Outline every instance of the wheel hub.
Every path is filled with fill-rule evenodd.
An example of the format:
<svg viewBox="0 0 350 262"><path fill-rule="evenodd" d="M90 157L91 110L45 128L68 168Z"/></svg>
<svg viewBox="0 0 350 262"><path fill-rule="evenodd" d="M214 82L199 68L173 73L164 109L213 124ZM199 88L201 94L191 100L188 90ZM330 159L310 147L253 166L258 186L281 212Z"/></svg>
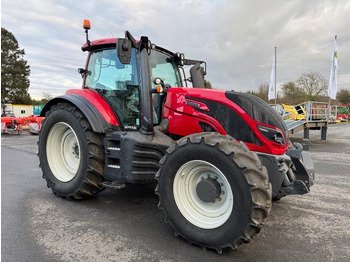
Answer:
<svg viewBox="0 0 350 262"><path fill-rule="evenodd" d="M73 149L73 155L76 157L74 158L79 158L79 148L76 142L75 144L72 149Z"/></svg>
<svg viewBox="0 0 350 262"><path fill-rule="evenodd" d="M216 179L212 178L207 178L202 180L197 184L196 188L196 192L199 198L203 201L208 203L209 202L215 202L216 198L218 200L221 193L221 188L219 183Z"/></svg>

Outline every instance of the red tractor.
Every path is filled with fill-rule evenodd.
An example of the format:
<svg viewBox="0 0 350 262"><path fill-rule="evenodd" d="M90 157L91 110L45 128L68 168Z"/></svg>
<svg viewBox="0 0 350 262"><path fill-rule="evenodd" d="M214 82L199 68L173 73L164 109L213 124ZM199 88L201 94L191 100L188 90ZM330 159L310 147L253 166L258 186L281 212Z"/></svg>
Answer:
<svg viewBox="0 0 350 262"><path fill-rule="evenodd" d="M214 249L221 253L222 249L230 247L234 249L239 245L247 242L256 234L267 219L273 200L291 194L306 194L313 183L314 173L312 161L308 152L303 151L300 144L291 145L285 124L279 115L267 104L255 96L231 91L204 89L206 66L204 61L188 59L181 53L174 53L152 43L144 35L138 41L127 31L124 38L88 41L89 21L84 21L86 42L81 49L89 54L85 68L78 69L83 79L83 89L68 90L65 95L53 99L42 109L42 116L46 116L39 137L39 157L44 179L55 194L71 200L89 197L97 194L107 187L122 188L131 183L141 183L157 181L156 193L159 197L159 208L163 210L167 221L173 228L176 235L180 235L190 243ZM189 78L184 68L189 66ZM185 87L191 81L193 88Z"/></svg>

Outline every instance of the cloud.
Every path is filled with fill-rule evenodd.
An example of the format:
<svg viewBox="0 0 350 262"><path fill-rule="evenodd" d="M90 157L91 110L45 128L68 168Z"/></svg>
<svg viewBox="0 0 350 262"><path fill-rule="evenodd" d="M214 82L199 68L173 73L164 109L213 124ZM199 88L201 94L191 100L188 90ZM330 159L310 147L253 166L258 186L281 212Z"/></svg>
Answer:
<svg viewBox="0 0 350 262"><path fill-rule="evenodd" d="M301 1L289 0L255 1L251 0L229 1L189 0L182 1L156 0L137 1L133 0L67 1L52 0L40 1L2 0L2 26L14 33L20 45L26 52L26 58L31 67L31 85L29 90L33 97L37 97L44 92L48 92L55 96L62 95L68 88L81 88L81 78L76 69L85 65L86 54L79 49L85 40L82 24L83 19L90 18L93 27L89 34L91 39L115 37L123 36L125 30L129 30L137 38L146 34L154 43L174 51L184 52L188 58L207 60L208 70L207 78L216 88L241 91L256 90L261 83L268 82L275 46L277 46L277 80L279 84L297 79L302 73L312 71L319 72L328 78L331 63L330 59L334 36L338 34L339 73L338 88L350 88L350 47L350 33L347 22L350 9L350 2L345 0L319 0Z"/></svg>

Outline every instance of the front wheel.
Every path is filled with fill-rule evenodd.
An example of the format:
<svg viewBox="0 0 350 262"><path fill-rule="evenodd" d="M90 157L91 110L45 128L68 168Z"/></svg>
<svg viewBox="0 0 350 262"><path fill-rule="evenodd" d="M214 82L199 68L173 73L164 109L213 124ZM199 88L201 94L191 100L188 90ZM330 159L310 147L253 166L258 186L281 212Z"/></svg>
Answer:
<svg viewBox="0 0 350 262"><path fill-rule="evenodd" d="M174 229L176 235L180 235L190 243L198 244L204 248L212 248L221 253L223 248L230 247L234 249L239 245L250 240L253 235L259 232L262 225L266 220L271 207L271 186L268 181L267 169L261 165L259 158L242 143L236 142L232 137L220 135L216 133L201 133L182 138L174 145L168 149L166 154L160 162L161 166L157 174L158 185L156 191L159 197L159 207L165 212L166 220Z"/></svg>
<svg viewBox="0 0 350 262"><path fill-rule="evenodd" d="M39 135L39 152L38 154L44 178L47 182L47 186L51 188L56 195L62 196L68 199L80 199L97 194L103 189L102 183L104 180L102 176L104 163L103 138L98 134L92 131L89 123L81 111L72 105L67 103L61 103L52 106L50 110L46 113L46 117Z"/></svg>

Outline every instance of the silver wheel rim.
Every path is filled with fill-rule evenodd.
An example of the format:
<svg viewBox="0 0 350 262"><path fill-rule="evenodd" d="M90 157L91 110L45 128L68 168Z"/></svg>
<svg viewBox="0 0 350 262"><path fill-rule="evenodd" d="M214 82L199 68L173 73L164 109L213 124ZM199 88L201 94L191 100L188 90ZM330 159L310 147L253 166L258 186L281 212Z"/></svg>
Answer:
<svg viewBox="0 0 350 262"><path fill-rule="evenodd" d="M206 229L211 229L216 228L222 225L227 221L231 214L233 209L233 194L229 183L223 173L215 166L208 162L200 160L193 160L182 165L175 175L173 187L173 191L176 204L182 214L189 222L198 227ZM214 202L205 202L198 197L196 189L198 184L201 180L209 178L214 179L220 184L221 190L220 196Z"/></svg>
<svg viewBox="0 0 350 262"><path fill-rule="evenodd" d="M78 139L72 127L67 124L68 123L60 122L53 126L49 133L46 147L48 164L53 174L59 181L64 182L68 182L72 180L76 175L80 165L80 157L81 153Z"/></svg>

